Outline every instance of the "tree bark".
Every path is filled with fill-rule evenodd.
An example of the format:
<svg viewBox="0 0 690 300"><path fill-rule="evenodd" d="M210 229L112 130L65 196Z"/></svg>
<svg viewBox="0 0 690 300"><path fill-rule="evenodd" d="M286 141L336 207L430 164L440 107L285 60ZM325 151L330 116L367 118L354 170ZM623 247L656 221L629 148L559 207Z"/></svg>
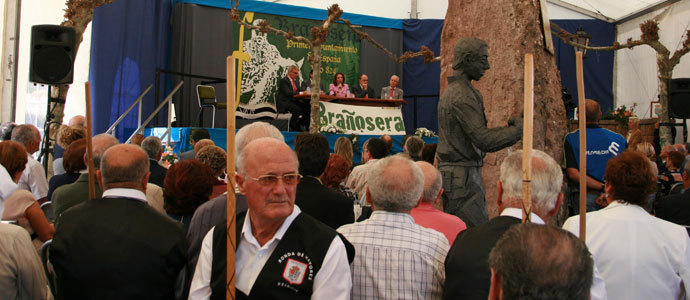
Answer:
<svg viewBox="0 0 690 300"><path fill-rule="evenodd" d="M506 121L512 116L521 115L523 106L523 83L524 53L534 54L534 130L533 141L534 149L544 151L559 162L563 159L563 138L567 131L565 110L561 97L561 83L554 56L545 50L539 3L535 0L495 0L491 1L473 0L454 1L450 0L442 34L441 57L441 94L447 84L447 77L452 74L453 49L457 41L463 37L477 37L487 42L489 46L489 60L491 67L480 81L474 82L475 86L483 95L486 115L489 127L506 126ZM499 166L503 159L511 151L519 149L523 146L519 143L510 148L487 154L484 160L483 177L488 211L490 219L497 215L496 194L496 183L499 177Z"/></svg>

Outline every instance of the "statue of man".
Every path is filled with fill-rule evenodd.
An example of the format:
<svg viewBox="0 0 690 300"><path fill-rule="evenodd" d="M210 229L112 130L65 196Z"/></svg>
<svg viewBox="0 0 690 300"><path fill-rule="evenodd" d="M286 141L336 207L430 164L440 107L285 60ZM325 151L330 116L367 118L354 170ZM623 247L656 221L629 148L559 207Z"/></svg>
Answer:
<svg viewBox="0 0 690 300"><path fill-rule="evenodd" d="M472 86L471 81L478 81L489 68L488 55L488 45L482 40L475 38L461 38L455 46L453 63L454 75L448 77L448 84L438 104L439 143L437 148L438 166L443 178L443 197L444 211L460 217L470 228L489 221L485 199L485 192L482 181L482 171L483 159L486 152L494 152L514 144L522 138L522 117L511 118L505 127L488 128L484 108L482 94Z"/></svg>

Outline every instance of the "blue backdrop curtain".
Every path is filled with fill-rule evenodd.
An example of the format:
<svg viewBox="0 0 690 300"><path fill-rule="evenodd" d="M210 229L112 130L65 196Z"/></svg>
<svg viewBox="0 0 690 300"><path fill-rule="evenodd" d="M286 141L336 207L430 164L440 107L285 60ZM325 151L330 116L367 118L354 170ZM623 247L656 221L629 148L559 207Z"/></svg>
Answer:
<svg viewBox="0 0 690 300"><path fill-rule="evenodd" d="M402 109L406 132L410 135L416 128L424 127L438 133L437 111L438 96L432 97L419 97L415 100L415 95L439 95L440 83L440 61L425 65L423 58L419 57L408 61L403 66L402 87L404 91L404 97L408 104L403 105ZM423 45L429 47L438 57L440 50L441 34L444 20L429 19L425 20L415 19L405 19L403 23L403 53L407 51L418 52ZM415 113L415 101L417 108L416 112L417 122L416 127L414 123Z"/></svg>
<svg viewBox="0 0 690 300"><path fill-rule="evenodd" d="M89 78L91 85L93 125L94 133L103 133L126 110L149 85L154 83L156 67L165 67L168 58L169 38L169 19L171 7L170 0L118 0L110 4L99 7L95 10L92 25L91 58ZM124 140L137 128L137 112L136 107L119 125L115 134L120 140ZM143 100L142 123L155 108L154 90L152 89ZM166 114L167 110L163 109L160 114Z"/></svg>
<svg viewBox="0 0 690 300"><path fill-rule="evenodd" d="M595 99L599 101L603 113L610 111L613 107L614 102L613 95L613 67L614 51L587 51L586 58L583 59L583 70L585 97L589 99ZM590 45L595 46L607 46L612 45L615 40L615 29L614 24L598 20L550 20L571 33L575 33L580 27L586 31L591 36ZM573 102L577 105L578 96L576 78L575 56L573 47L564 43L553 34L554 45L556 56L556 61L561 75L562 85L567 88L568 92L573 98Z"/></svg>

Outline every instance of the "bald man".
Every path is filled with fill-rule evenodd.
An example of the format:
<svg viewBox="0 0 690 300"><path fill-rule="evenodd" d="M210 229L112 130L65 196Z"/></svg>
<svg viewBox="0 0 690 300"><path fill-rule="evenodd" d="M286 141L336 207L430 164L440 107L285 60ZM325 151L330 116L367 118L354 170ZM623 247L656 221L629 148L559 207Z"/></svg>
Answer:
<svg viewBox="0 0 690 300"><path fill-rule="evenodd" d="M441 197L443 193L442 182L442 177L439 171L432 165L424 161L418 161L414 163L421 168L424 178L424 187L422 196L418 205L410 213L416 224L441 232L445 235L450 245L452 245L458 233L466 229L466 224L458 217L441 211L435 208L435 205L439 205L441 201Z"/></svg>
<svg viewBox="0 0 690 300"><path fill-rule="evenodd" d="M587 164L586 179L587 192L587 211L594 211L599 209L595 201L603 193L604 183L604 172L608 160L623 152L627 147L627 142L623 136L610 130L599 127L598 123L602 114L599 104L596 100L587 99L585 104L586 114L586 131L587 143L586 148L587 152L586 157ZM570 192L568 192L570 208L573 216L579 214L579 192L580 173L579 166L580 162L579 153L579 129L567 135L565 139L564 149L566 161L566 175L569 180Z"/></svg>
<svg viewBox="0 0 690 300"><path fill-rule="evenodd" d="M147 205L145 193L149 175L148 156L139 146L124 144L113 146L105 152L97 176L99 184L104 191L101 199L86 201L65 212L61 223L53 239L51 250L51 258L57 277L58 299L174 299L175 282L186 262L186 240L182 226Z"/></svg>

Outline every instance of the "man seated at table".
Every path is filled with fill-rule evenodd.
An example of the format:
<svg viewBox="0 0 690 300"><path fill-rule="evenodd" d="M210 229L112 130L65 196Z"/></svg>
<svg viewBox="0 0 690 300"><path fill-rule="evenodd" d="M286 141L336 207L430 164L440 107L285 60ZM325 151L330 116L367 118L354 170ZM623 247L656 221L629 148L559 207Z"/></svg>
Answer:
<svg viewBox="0 0 690 300"><path fill-rule="evenodd" d="M368 77L366 74L361 74L359 80L359 84L354 86L353 85L352 91L356 98L377 98L374 89L370 86L368 84Z"/></svg>
<svg viewBox="0 0 690 300"><path fill-rule="evenodd" d="M383 88L382 87L381 95L380 99L403 99L403 90L399 88L397 88L399 81L399 77L396 75L391 76L389 83L391 85Z"/></svg>
<svg viewBox="0 0 690 300"><path fill-rule="evenodd" d="M292 114L290 121L290 130L297 131L308 128L309 124L310 109L308 100L300 99L295 99L294 96L300 93L299 72L299 68L296 66L290 66L288 69L288 75L280 80L278 92L275 98L276 104L276 108L279 113L284 113L288 112Z"/></svg>

